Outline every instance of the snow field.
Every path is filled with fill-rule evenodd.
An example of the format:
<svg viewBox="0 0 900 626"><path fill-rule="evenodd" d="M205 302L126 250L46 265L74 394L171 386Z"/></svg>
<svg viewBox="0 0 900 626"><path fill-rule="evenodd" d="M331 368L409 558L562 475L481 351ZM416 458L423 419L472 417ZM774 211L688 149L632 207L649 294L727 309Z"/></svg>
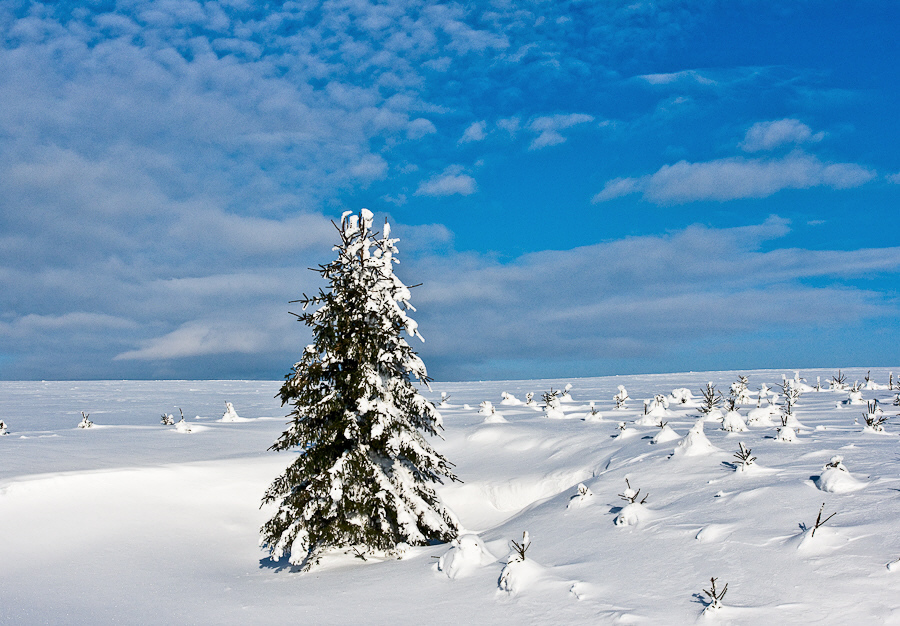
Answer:
<svg viewBox="0 0 900 626"><path fill-rule="evenodd" d="M863 432L863 406L844 404L848 391L805 391L793 409L800 426L795 443L778 442L775 427L749 422L747 432L726 432L715 422L703 422L695 405L670 401L664 421L680 438L657 438L660 426L635 424L644 414L643 399L687 387L696 396L709 380L726 394L739 372L699 373L567 380L434 384L433 402L444 392L453 396L442 411L445 440L431 440L465 482L440 486L437 490L471 535L459 544L412 548L402 560L361 560L337 553L309 574L294 574L287 562L271 563L258 547L258 528L272 513L258 506L267 484L291 462L293 453L266 453L284 427L286 411L274 397L280 383L241 381L183 382L0 383L0 415L10 432L0 440L0 562L3 568L0 620L5 623L274 623L300 618L313 623L440 623L695 623L706 605L710 577L730 587L721 607L702 621L742 624L808 623L900 623L899 579L900 539L894 527L900 512L900 418L887 421L884 433ZM502 402L502 391L519 398L563 387L574 384L560 409L567 419L550 419L532 407ZM626 478L646 501L636 524L617 526L614 521L625 506ZM776 385L790 371L747 371L752 403L736 407L746 422L760 384ZM698 422L712 449L698 455L672 454ZM526 530L531 543L524 562L511 566L504 591L499 585L514 540L521 541ZM160 413L176 413L182 407L193 432L183 434L159 423ZM886 415L896 415L892 391L862 390L864 400L878 399ZM743 442L758 460L746 471L736 472L738 442ZM502 404L505 423L484 423L483 401ZM810 530L824 501L824 516L838 513L810 538ZM246 422L220 422L226 400ZM613 409L619 384L629 391L628 409ZM829 380L832 370L809 370L801 375ZM572 506L581 483L593 494ZM586 422L592 400L603 421ZM619 421L637 434L616 439ZM96 426L77 429L83 409ZM847 471L824 468L839 455ZM862 379L867 370L845 370L849 380ZM887 381L887 370L872 369L872 380ZM436 566L441 556L454 577Z"/></svg>

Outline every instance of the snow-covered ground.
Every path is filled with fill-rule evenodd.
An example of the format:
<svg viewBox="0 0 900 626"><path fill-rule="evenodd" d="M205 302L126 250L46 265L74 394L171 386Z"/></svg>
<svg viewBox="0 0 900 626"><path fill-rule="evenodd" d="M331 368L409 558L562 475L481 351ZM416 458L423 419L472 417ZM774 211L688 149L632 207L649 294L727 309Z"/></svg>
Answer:
<svg viewBox="0 0 900 626"><path fill-rule="evenodd" d="M900 419L888 419L882 433L864 429L865 404L849 404L849 391L805 391L793 409L794 442L779 440L780 414L751 415L762 382L777 391L785 371L747 371L752 402L736 407L748 430L727 433L714 417L700 418L700 392L710 380L726 395L740 372L714 372L563 380L433 384L432 400L447 392L444 439L434 445L453 462L463 483L444 485L438 490L471 534L458 547L439 545L411 549L402 560L366 561L336 554L308 574L293 573L287 562L271 563L258 547L258 529L272 511L258 508L263 491L291 460L290 454L265 451L283 429L286 411L274 397L280 383L251 381L0 382L0 416L10 431L0 442L0 621L19 624L176 623L391 623L665 624L702 622L744 624L900 624ZM548 418L540 408L524 404L526 394L561 389L573 385ZM862 401L878 399L885 416L897 415L896 390L862 389ZM711 576L728 589L722 608L703 615ZM525 560L507 563L511 540L522 543L524 530L530 535ZM801 371L810 386L837 373L832 370ZM734 456L743 442L756 462L742 469ZM627 409L612 409L619 384L628 390ZM888 369L871 370L872 382L887 386ZM866 370L845 370L849 383L863 379ZM811 532L823 502L826 524ZM78 429L83 410L95 425ZM176 425L161 425L162 413L173 414ZM641 489L633 505L620 498ZM484 415L484 400L495 406L495 414Z"/></svg>

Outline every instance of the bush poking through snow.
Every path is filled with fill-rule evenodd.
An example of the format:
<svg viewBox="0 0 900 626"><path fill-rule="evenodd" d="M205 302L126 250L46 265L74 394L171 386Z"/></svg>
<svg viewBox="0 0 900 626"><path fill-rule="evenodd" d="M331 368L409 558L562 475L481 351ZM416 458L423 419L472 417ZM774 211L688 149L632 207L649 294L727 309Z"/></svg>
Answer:
<svg viewBox="0 0 900 626"><path fill-rule="evenodd" d="M439 405L442 408L446 408L449 406L448 403L450 396L447 392L441 392L441 399Z"/></svg>
<svg viewBox="0 0 900 626"><path fill-rule="evenodd" d="M688 388L677 388L672 391L671 396L674 401L680 404L687 404L693 400L693 396L691 392Z"/></svg>
<svg viewBox="0 0 900 626"><path fill-rule="evenodd" d="M844 390L846 385L846 376L842 374L840 368L837 375L832 377L831 388L837 390Z"/></svg>
<svg viewBox="0 0 900 626"><path fill-rule="evenodd" d="M8 433L7 426L3 420L0 420L0 436L7 435Z"/></svg>
<svg viewBox="0 0 900 626"><path fill-rule="evenodd" d="M594 422L598 422L603 420L602 414L595 409L595 404L592 400L590 404L590 409L583 419L586 421Z"/></svg>
<svg viewBox="0 0 900 626"><path fill-rule="evenodd" d="M220 421L229 422L244 421L237 413L232 403L227 401L226 400L225 405L226 409Z"/></svg>
<svg viewBox="0 0 900 626"><path fill-rule="evenodd" d="M569 502L566 508L578 508L590 503L593 497L592 491L583 483L579 483L576 489L576 494L571 497Z"/></svg>
<svg viewBox="0 0 900 626"><path fill-rule="evenodd" d="M699 410L705 414L709 414L720 406L722 402L722 396L717 392L715 387L712 382L708 382L705 388L700 391L702 401Z"/></svg>
<svg viewBox="0 0 900 626"><path fill-rule="evenodd" d="M505 391L501 393L501 400L500 404L507 406L518 406L524 404L512 394Z"/></svg>
<svg viewBox="0 0 900 626"><path fill-rule="evenodd" d="M81 412L82 417L82 421L78 424L78 428L89 428L93 426L93 422L89 421L89 414L85 414L84 412Z"/></svg>
<svg viewBox="0 0 900 626"><path fill-rule="evenodd" d="M626 490L622 493L618 495L619 497L630 504L636 503L641 490L640 488L635 491L630 485L629 479L625 477L626 485ZM649 495L650 494L645 494L644 498L638 504L644 505Z"/></svg>
<svg viewBox="0 0 900 626"><path fill-rule="evenodd" d="M568 383L565 387L562 393L559 398L560 402L572 402L574 401L570 394L570 392L573 387L571 383Z"/></svg>
<svg viewBox="0 0 900 626"><path fill-rule="evenodd" d="M498 588L512 595L518 593L541 577L542 569L532 560L526 560L526 552L531 544L527 530L523 535L523 539L521 544L511 540L511 552L498 580Z"/></svg>
<svg viewBox="0 0 900 626"><path fill-rule="evenodd" d="M526 558L526 551L530 548L531 544L528 531L523 531L523 538L521 544L512 539L510 542L510 546L514 555L515 560L522 562L524 562Z"/></svg>
<svg viewBox="0 0 900 626"><path fill-rule="evenodd" d="M737 470L742 471L754 464L757 458L751 455L751 449L746 447L743 442L739 442L739 451L732 456L738 459Z"/></svg>
<svg viewBox="0 0 900 626"><path fill-rule="evenodd" d="M497 412L491 402L486 400L480 403L480 408L478 413L485 416L484 423L506 423L506 420L501 413Z"/></svg>
<svg viewBox="0 0 900 626"><path fill-rule="evenodd" d="M613 396L613 399L615 403L615 409L627 409L626 402L629 398L630 399L624 385L617 385L618 393Z"/></svg>
<svg viewBox="0 0 900 626"><path fill-rule="evenodd" d="M712 576L710 589L703 589L704 594L709 597L710 602L704 610L704 613L720 610L723 606L722 601L727 592L728 587L728 583L721 589L717 589L716 584L716 578Z"/></svg>
<svg viewBox="0 0 900 626"><path fill-rule="evenodd" d="M550 391L542 394L542 398L544 401L544 405L543 409L546 417L552 419L565 419L565 414L562 409L559 396L560 392L551 388Z"/></svg>
<svg viewBox="0 0 900 626"><path fill-rule="evenodd" d="M161 416L160 420L161 424L167 426L176 424L175 423L173 415L164 413Z"/></svg>
<svg viewBox="0 0 900 626"><path fill-rule="evenodd" d="M644 505L647 500L649 494L645 494L643 498L639 501L637 500L640 494L640 489L635 490L631 488L629 480L625 478L627 489L618 496L628 503L621 509L614 520L615 526L633 526L638 524L644 516L646 512Z"/></svg>
<svg viewBox="0 0 900 626"><path fill-rule="evenodd" d="M191 427L186 421L182 410L179 408L181 418L179 422L175 424L176 431L183 433L191 433L192 431Z"/></svg>
<svg viewBox="0 0 900 626"><path fill-rule="evenodd" d="M538 405L537 404L534 400L534 393L532 392L528 392L525 397L526 399L525 405L528 406L535 407Z"/></svg>
<svg viewBox="0 0 900 626"><path fill-rule="evenodd" d="M838 513L836 512L830 514L830 515L823 519L822 516L824 509L825 504L824 501L818 513L814 526L810 534L810 537L814 537L816 530L823 526L833 517Z"/></svg>
<svg viewBox="0 0 900 626"><path fill-rule="evenodd" d="M884 432L883 424L889 419L877 405L877 400L873 401L867 403L867 412L863 413L865 429L874 432L880 433Z"/></svg>

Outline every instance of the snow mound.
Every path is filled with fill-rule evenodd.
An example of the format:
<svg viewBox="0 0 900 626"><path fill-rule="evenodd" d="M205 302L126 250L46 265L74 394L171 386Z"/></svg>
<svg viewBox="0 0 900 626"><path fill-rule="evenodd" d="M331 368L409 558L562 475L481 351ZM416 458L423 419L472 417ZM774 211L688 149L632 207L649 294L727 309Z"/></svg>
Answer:
<svg viewBox="0 0 900 626"><path fill-rule="evenodd" d="M603 422L603 417L602 413L598 412L595 407L592 401L590 405L590 410L585 415L582 419L587 422Z"/></svg>
<svg viewBox="0 0 900 626"><path fill-rule="evenodd" d="M514 395L504 391L501 394L501 400L500 404L507 406L518 406L524 404L521 400L517 399Z"/></svg>
<svg viewBox="0 0 900 626"><path fill-rule="evenodd" d="M479 414L485 416L483 423L487 424L508 423L501 413L497 412L490 401L484 401L480 403Z"/></svg>
<svg viewBox="0 0 900 626"><path fill-rule="evenodd" d="M729 411L723 418L721 429L730 432L744 432L748 430L747 425L738 411Z"/></svg>
<svg viewBox="0 0 900 626"><path fill-rule="evenodd" d="M680 457L687 457L707 455L719 451L708 439L704 433L704 420L697 420L688 433L680 441L673 452L673 456Z"/></svg>
<svg viewBox="0 0 900 626"><path fill-rule="evenodd" d="M225 402L226 409L222 417L219 421L222 422L246 422L251 420L239 416L234 408L233 404L230 402Z"/></svg>
<svg viewBox="0 0 900 626"><path fill-rule="evenodd" d="M511 555L501 572L498 582L498 589L512 595L516 595L533 586L542 579L546 577L545 569L534 561L529 559L520 560L517 555Z"/></svg>
<svg viewBox="0 0 900 626"><path fill-rule="evenodd" d="M679 439L683 437L666 424L660 430L652 439L650 443L657 444L665 443Z"/></svg>
<svg viewBox="0 0 900 626"><path fill-rule="evenodd" d="M645 506L637 502L626 505L620 510L614 519L615 526L635 526L644 521L649 517L649 512Z"/></svg>
<svg viewBox="0 0 900 626"><path fill-rule="evenodd" d="M854 492L864 488L868 484L853 477L844 465L842 456L836 455L824 467L821 475L813 477L813 481L817 488L825 492L841 494Z"/></svg>
<svg viewBox="0 0 900 626"><path fill-rule="evenodd" d="M775 423L772 421L772 417L779 414L778 409L771 406L752 409L748 412L746 424L749 426L774 427Z"/></svg>
<svg viewBox="0 0 900 626"><path fill-rule="evenodd" d="M788 426L784 426L777 429L776 441L790 443L796 442L797 436L796 432L793 428Z"/></svg>
<svg viewBox="0 0 900 626"><path fill-rule="evenodd" d="M687 407L695 405L692 393L689 388L676 388L671 393L669 397L671 402Z"/></svg>
<svg viewBox="0 0 900 626"><path fill-rule="evenodd" d="M462 578L471 574L477 569L496 561L495 557L488 551L477 534L470 533L462 535L454 541L452 547L440 558L435 566L436 571L443 572L450 579Z"/></svg>

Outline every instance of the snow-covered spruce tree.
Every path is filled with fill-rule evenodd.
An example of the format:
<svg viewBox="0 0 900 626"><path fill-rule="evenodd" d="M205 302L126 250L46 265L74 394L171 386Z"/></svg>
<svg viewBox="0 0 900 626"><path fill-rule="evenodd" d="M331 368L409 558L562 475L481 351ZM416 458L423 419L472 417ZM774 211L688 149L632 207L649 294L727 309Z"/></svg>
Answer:
<svg viewBox="0 0 900 626"><path fill-rule="evenodd" d="M299 449L300 455L267 489L262 504L279 503L277 513L261 528L261 543L276 561L289 553L291 562L307 570L329 549L344 548L364 558L366 554L398 554L405 546L450 541L458 536L458 522L452 512L444 507L429 483L456 480L451 463L431 448L423 435L435 435L442 426L440 413L416 389L410 376L427 385L429 381L424 364L400 333L420 337L416 323L405 312L412 309L409 290L393 273L396 249L387 222L382 236L372 230L372 213L364 208L358 216L348 212L341 217L337 259L317 270L328 283L328 290L300 300L304 312L296 317L310 327L314 338L280 388L281 403L293 405L287 429L269 450Z"/></svg>

